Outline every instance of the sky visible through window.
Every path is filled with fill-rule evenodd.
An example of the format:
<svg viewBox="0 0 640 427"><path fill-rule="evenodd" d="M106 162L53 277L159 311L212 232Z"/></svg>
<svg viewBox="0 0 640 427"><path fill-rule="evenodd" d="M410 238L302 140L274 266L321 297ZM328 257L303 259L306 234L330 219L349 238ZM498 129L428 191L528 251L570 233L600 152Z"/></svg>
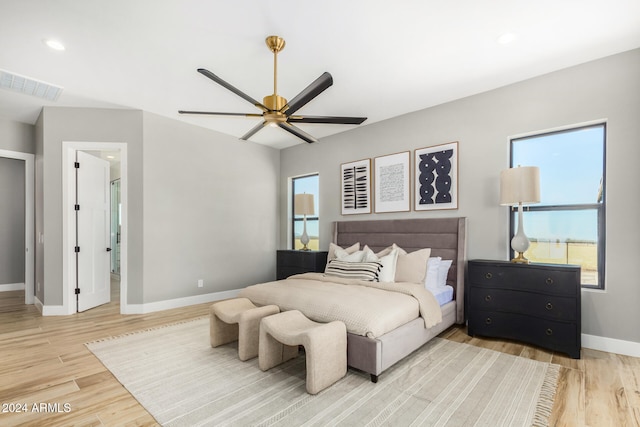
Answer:
<svg viewBox="0 0 640 427"><path fill-rule="evenodd" d="M538 166L540 170L541 203L532 206L597 204L603 175L604 137L605 127L602 125L569 131L513 140L513 167L522 166ZM525 233L530 237L544 239L565 241L566 239L592 241L597 241L597 210L538 212L525 212Z"/></svg>

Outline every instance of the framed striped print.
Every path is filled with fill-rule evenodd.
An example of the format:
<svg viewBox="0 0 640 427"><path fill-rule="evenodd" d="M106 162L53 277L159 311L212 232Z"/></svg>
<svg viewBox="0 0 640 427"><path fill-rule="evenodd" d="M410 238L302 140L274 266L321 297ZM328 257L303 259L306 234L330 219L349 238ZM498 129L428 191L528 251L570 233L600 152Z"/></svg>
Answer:
<svg viewBox="0 0 640 427"><path fill-rule="evenodd" d="M370 176L371 162L370 158L362 160L341 164L341 215L360 214L367 214L371 213L371 180Z"/></svg>

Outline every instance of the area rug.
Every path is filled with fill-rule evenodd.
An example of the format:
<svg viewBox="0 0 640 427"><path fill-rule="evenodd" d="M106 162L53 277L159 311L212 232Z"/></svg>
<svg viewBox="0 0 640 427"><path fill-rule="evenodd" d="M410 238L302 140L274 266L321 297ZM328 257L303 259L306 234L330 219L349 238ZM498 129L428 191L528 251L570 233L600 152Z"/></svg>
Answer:
<svg viewBox="0 0 640 427"><path fill-rule="evenodd" d="M192 321L91 343L86 345L161 425L168 426L333 426L515 426L546 425L553 403L559 369L557 365L539 362L473 346L436 338L382 374L376 384L370 382L368 375L351 369L342 380L314 396L305 392L305 361L303 355L267 372L260 371L256 358L246 362L239 361L235 343L213 349L209 344L208 318Z"/></svg>

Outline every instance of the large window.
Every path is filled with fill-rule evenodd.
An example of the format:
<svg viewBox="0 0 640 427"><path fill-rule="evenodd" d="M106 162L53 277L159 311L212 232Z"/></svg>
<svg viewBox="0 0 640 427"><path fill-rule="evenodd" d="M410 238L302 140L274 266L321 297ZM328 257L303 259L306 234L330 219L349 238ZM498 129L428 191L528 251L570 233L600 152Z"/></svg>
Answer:
<svg viewBox="0 0 640 427"><path fill-rule="evenodd" d="M315 174L292 178L291 206L292 230L292 243L291 247L294 249L301 249L303 246L300 241L300 237L303 232L303 215L295 215L294 209L294 199L296 194L301 194L305 193L314 195L314 215L307 215L306 219L307 225L307 233L310 239L308 248L312 250L319 250L319 175Z"/></svg>
<svg viewBox="0 0 640 427"><path fill-rule="evenodd" d="M560 131L511 139L511 166L538 166L540 170L540 183L541 203L526 206L523 220L525 231L532 244L524 256L533 262L581 265L582 287L604 289L605 225L605 157L606 127L604 123ZM511 237L517 227L517 213L513 209L510 220Z"/></svg>

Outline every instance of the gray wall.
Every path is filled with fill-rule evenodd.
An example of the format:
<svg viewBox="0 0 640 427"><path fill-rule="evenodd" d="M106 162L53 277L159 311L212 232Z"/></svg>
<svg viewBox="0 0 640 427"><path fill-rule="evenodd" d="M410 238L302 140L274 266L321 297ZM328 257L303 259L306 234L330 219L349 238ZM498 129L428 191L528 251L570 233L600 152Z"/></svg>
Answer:
<svg viewBox="0 0 640 427"><path fill-rule="evenodd" d="M44 244L37 246L36 271L43 290L37 297L47 305L61 305L63 292L62 273L62 141L101 142L127 142L128 163L128 304L140 304L227 290L275 278L275 254L278 232L278 209L279 155L277 150L239 140L219 133L140 111L111 109L88 109L45 107L36 126L36 191L37 195L36 234L44 232ZM204 288L196 287L197 279L204 279Z"/></svg>
<svg viewBox="0 0 640 427"><path fill-rule="evenodd" d="M35 126L0 118L0 149L33 154L35 153Z"/></svg>
<svg viewBox="0 0 640 427"><path fill-rule="evenodd" d="M25 162L21 160L0 157L0 284L11 284L24 283L25 259Z"/></svg>
<svg viewBox="0 0 640 427"><path fill-rule="evenodd" d="M278 208L277 199L279 176L279 154L277 150L152 114L144 112L144 266L144 301L149 302L240 288L252 284L275 279L275 255L277 247ZM197 288L198 279L204 279L204 288Z"/></svg>
<svg viewBox="0 0 640 427"><path fill-rule="evenodd" d="M640 343L640 296L634 266L640 256L640 249L636 243L640 230L637 213L640 209L640 194L635 189L640 181L640 170L637 166L640 150L640 50L634 50L449 103L327 137L315 144L301 144L281 151L280 212L287 212L287 178L305 173L320 172L320 196L321 248L327 248L330 241L330 222L337 220L464 216L468 218L468 258L508 259L508 209L498 206L499 172L509 166L509 136L545 130L607 118L607 208L606 291L582 291L582 333ZM459 140L459 209L455 211L441 211L341 216L339 200L339 169L341 163L445 143ZM287 245L287 219L284 213L281 217L279 245L284 249Z"/></svg>
<svg viewBox="0 0 640 427"><path fill-rule="evenodd" d="M143 303L143 278L142 253L143 212L142 199L143 194L142 169L142 111L111 109L91 109L56 107L45 107L36 126L38 130L36 140L36 236L43 235L44 243L36 243L36 282L41 284L41 291L36 294L45 305L63 305L62 260L62 141L87 142L127 142L128 162L128 221L129 226L128 279L128 303Z"/></svg>

